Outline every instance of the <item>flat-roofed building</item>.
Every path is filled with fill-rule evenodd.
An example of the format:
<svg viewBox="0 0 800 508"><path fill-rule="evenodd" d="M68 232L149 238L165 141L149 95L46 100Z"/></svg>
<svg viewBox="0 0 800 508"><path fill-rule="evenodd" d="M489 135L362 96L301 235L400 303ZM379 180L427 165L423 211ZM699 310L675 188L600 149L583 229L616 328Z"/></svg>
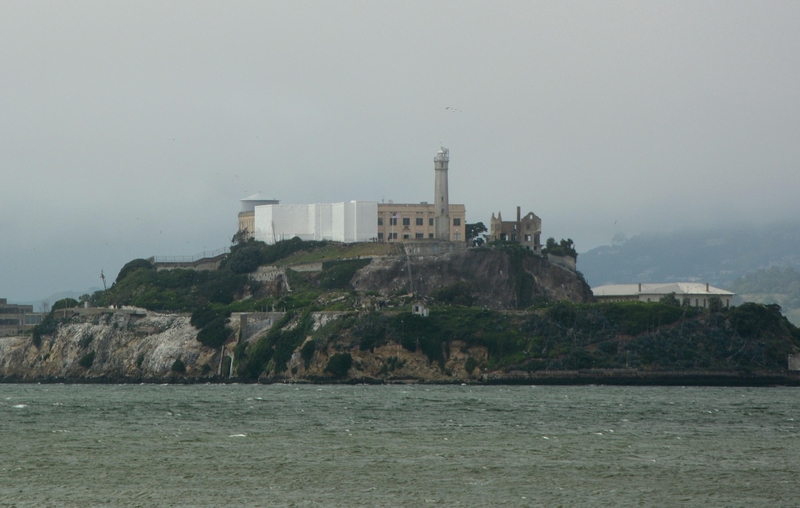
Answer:
<svg viewBox="0 0 800 508"><path fill-rule="evenodd" d="M33 313L33 305L25 305L9 304L5 298L0 298L0 336L7 336L20 334L36 325L40 323L43 317L43 313Z"/></svg>
<svg viewBox="0 0 800 508"><path fill-rule="evenodd" d="M423 202L417 204L379 203L377 210L377 240L389 242L430 239L436 239L436 211L433 204ZM449 217L450 224L449 231L449 241L458 242L465 242L465 221L466 217L465 204L449 204Z"/></svg>
<svg viewBox="0 0 800 508"><path fill-rule="evenodd" d="M729 308L735 293L711 286L707 283L677 282L676 283L626 284L616 284L599 286L592 289L595 299L602 302L638 301L647 302L657 302L663 297L674 293L676 298L680 301L694 307L708 308L710 297L718 297L725 308Z"/></svg>

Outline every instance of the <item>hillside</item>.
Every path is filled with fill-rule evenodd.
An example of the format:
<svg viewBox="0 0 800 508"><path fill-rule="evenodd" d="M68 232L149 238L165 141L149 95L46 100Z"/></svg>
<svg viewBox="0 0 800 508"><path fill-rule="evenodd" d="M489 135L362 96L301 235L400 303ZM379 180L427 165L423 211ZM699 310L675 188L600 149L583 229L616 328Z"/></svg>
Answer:
<svg viewBox="0 0 800 508"><path fill-rule="evenodd" d="M761 227L741 226L737 228L668 233L657 235L639 235L617 242L613 245L598 247L580 255L578 259L578 268L592 287L608 284L686 281L708 282L722 288L730 288L734 280L757 270L775 266L800 268L800 223L786 223Z"/></svg>

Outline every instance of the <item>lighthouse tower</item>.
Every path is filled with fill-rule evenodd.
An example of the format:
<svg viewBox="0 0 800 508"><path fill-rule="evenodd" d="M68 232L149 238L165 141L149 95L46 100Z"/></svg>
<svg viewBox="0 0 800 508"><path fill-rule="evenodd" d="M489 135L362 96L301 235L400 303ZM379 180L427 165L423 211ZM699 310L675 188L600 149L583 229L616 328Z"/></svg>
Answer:
<svg viewBox="0 0 800 508"><path fill-rule="evenodd" d="M449 150L442 147L434 159L435 165L435 185L434 208L434 222L435 238L438 240L450 241L450 223L448 181Z"/></svg>

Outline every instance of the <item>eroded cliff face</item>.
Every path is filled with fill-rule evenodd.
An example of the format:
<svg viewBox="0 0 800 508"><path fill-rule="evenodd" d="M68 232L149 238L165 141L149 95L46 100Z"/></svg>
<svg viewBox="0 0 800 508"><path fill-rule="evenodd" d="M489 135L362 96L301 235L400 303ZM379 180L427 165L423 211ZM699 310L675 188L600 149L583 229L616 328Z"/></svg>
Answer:
<svg viewBox="0 0 800 508"><path fill-rule="evenodd" d="M502 250L484 248L470 249L432 256L389 257L374 259L372 263L359 271L351 282L358 291L372 291L387 295L401 293L414 293L419 296L429 296L439 289L461 283L467 283L472 286L471 294L475 299L474 305L499 310L526 307L525 302L520 302L521 297L534 300L567 300L579 303L594 301L590 286L576 273L549 262L543 257L533 255L521 257L515 261L512 256ZM527 276L532 277L532 283L527 290L520 290L520 279Z"/></svg>
<svg viewBox="0 0 800 508"><path fill-rule="evenodd" d="M219 352L203 346L196 340L197 330L189 324L189 316L144 312L140 315L110 312L93 315L77 315L66 319L52 336L44 336L37 348L31 336L0 338L0 379L26 381L44 380L87 381L140 381L177 379L185 376L171 370L178 357L186 366L185 378L212 377L219 362ZM88 367L81 365L81 360L93 353L93 360Z"/></svg>

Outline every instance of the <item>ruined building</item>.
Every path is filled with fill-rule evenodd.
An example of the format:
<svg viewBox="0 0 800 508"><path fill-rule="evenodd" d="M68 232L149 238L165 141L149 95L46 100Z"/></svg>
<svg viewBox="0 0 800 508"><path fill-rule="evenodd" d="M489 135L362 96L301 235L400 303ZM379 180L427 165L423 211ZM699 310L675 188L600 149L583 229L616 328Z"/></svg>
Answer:
<svg viewBox="0 0 800 508"><path fill-rule="evenodd" d="M541 254L541 219L532 212L521 218L521 209L518 205L516 212L516 221L503 221L500 211L496 218L493 212L490 223L490 241L500 240L518 243L537 254Z"/></svg>

